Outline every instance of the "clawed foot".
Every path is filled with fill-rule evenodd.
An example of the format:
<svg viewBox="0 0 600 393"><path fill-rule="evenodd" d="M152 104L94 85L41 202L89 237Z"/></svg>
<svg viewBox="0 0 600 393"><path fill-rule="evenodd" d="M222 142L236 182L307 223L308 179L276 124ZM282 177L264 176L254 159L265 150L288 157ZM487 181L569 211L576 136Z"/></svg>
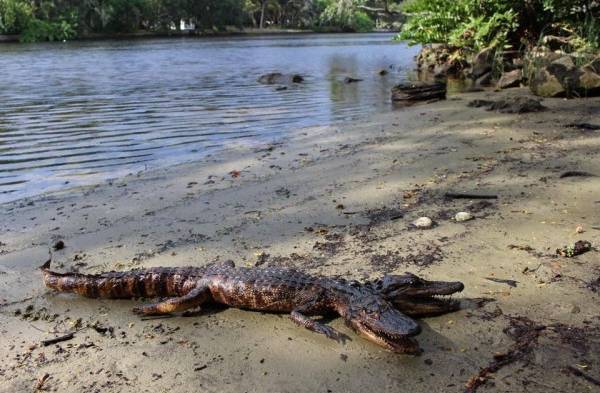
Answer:
<svg viewBox="0 0 600 393"><path fill-rule="evenodd" d="M152 306L142 305L143 306L135 307L131 311L137 315L142 316L150 316L161 315L161 313L157 312Z"/></svg>
<svg viewBox="0 0 600 393"><path fill-rule="evenodd" d="M346 335L326 325L318 325L315 329L316 332L323 334L329 338L335 340L336 342L344 344L347 339L349 339L350 338Z"/></svg>

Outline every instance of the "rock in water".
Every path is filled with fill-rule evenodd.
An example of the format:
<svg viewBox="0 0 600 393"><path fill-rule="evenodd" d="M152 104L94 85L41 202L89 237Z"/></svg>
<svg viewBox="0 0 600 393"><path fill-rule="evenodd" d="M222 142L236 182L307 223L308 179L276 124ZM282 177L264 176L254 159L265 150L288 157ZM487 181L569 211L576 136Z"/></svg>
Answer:
<svg viewBox="0 0 600 393"><path fill-rule="evenodd" d="M495 53L495 48L489 47L484 49L477 53L473 59L472 64L471 75L472 79L477 79L489 72L492 71L493 62Z"/></svg>
<svg viewBox="0 0 600 393"><path fill-rule="evenodd" d="M287 75L277 72L274 73L270 73L262 75L258 78L258 82L262 84L273 85L271 84L286 85L293 83L301 83L305 80L300 74Z"/></svg>
<svg viewBox="0 0 600 393"><path fill-rule="evenodd" d="M420 101L434 101L441 100L446 98L447 88L446 83L442 82L413 82L415 83L402 84L395 86L392 90L392 103L403 105L411 105Z"/></svg>
<svg viewBox="0 0 600 393"><path fill-rule="evenodd" d="M471 213L467 212L460 212L455 215L455 220L458 222L462 222L471 220L474 218Z"/></svg>
<svg viewBox="0 0 600 393"><path fill-rule="evenodd" d="M411 223L413 226L420 229L428 229L432 227L433 226L433 222L430 218L426 217L421 217Z"/></svg>
<svg viewBox="0 0 600 393"><path fill-rule="evenodd" d="M497 84L497 88L504 89L514 87L519 87L523 77L522 70L516 68L515 70L508 72L503 73Z"/></svg>
<svg viewBox="0 0 600 393"><path fill-rule="evenodd" d="M362 79L351 77L345 77L344 82L345 83L347 84L360 82L364 80Z"/></svg>

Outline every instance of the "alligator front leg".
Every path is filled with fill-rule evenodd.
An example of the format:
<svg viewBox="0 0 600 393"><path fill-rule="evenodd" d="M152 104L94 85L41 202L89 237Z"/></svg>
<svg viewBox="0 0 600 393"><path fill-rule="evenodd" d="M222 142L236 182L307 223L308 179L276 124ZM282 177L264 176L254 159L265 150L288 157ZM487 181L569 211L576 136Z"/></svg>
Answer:
<svg viewBox="0 0 600 393"><path fill-rule="evenodd" d="M295 323L317 333L323 334L329 338L342 343L348 338L346 335L338 331L303 314L304 313L309 313L314 307L313 303L307 305L299 307L291 312L290 317Z"/></svg>
<svg viewBox="0 0 600 393"><path fill-rule="evenodd" d="M207 285L203 285L193 289L185 295L180 297L172 298L166 300L158 303L144 305L134 308L133 312L137 314L147 316L168 314L182 311L199 306L210 298L210 291Z"/></svg>

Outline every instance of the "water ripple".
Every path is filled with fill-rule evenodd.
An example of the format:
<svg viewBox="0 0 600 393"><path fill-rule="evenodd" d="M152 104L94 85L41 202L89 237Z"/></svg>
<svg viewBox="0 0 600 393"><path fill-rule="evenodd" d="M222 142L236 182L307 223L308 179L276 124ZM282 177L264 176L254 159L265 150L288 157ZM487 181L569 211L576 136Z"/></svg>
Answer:
<svg viewBox="0 0 600 393"><path fill-rule="evenodd" d="M389 110L389 92L392 85L405 78L418 48L411 48L392 42L390 34L366 34L362 35L305 35L278 37L253 37L84 42L60 44L0 45L0 69L4 70L0 84L0 194L0 203L75 184L85 184L148 168L194 160L234 140L252 144L280 138L291 130L314 125L327 125L341 120L356 119L377 111ZM261 74L275 71L299 73L305 76L305 83L280 91L273 86L260 85L256 81ZM348 85L342 82L349 75L364 78L364 82ZM391 73L383 78L376 73L384 67Z"/></svg>

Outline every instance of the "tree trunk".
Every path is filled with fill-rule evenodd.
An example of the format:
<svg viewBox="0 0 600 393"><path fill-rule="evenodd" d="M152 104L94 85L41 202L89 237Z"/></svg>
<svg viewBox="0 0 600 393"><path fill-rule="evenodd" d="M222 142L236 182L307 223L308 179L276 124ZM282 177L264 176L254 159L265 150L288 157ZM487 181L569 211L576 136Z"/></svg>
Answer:
<svg viewBox="0 0 600 393"><path fill-rule="evenodd" d="M264 21L266 6L267 4L267 0L263 0L261 3L261 12L259 28L262 29L264 28Z"/></svg>

